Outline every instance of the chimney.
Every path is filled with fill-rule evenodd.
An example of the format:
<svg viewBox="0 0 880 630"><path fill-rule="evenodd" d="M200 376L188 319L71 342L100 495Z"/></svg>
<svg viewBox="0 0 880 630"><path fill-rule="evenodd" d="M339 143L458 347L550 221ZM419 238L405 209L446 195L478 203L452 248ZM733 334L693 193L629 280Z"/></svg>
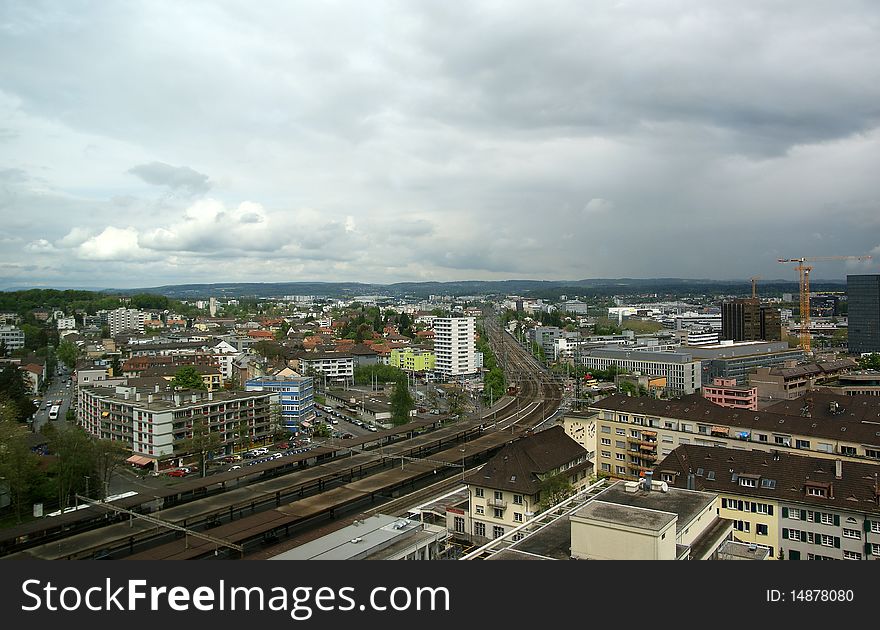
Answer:
<svg viewBox="0 0 880 630"><path fill-rule="evenodd" d="M180 406L181 402L181 397L179 393L175 393L173 396L173 399L175 406Z"/></svg>
<svg viewBox="0 0 880 630"><path fill-rule="evenodd" d="M136 392L135 396L135 400L136 402L140 402L141 400L141 394Z"/></svg>
<svg viewBox="0 0 880 630"><path fill-rule="evenodd" d="M193 403L197 402L198 396L196 393L192 393L191 396L191 402Z"/></svg>
<svg viewBox="0 0 880 630"><path fill-rule="evenodd" d="M128 390L127 389L124 393L124 400L129 400L130 394Z"/></svg>
<svg viewBox="0 0 880 630"><path fill-rule="evenodd" d="M212 401L213 399L213 392L209 391L207 397L209 401Z"/></svg>
<svg viewBox="0 0 880 630"><path fill-rule="evenodd" d="M838 479L842 479L842 460L840 459L836 459L835 462L835 478Z"/></svg>
<svg viewBox="0 0 880 630"><path fill-rule="evenodd" d="M148 404L151 404L153 401L153 396L152 394L148 394L147 400Z"/></svg>
<svg viewBox="0 0 880 630"><path fill-rule="evenodd" d="M154 393L159 393L160 389L160 387L157 383L154 387Z"/></svg>
<svg viewBox="0 0 880 630"><path fill-rule="evenodd" d="M646 471L644 478L644 487L645 491L651 491L653 472L651 471Z"/></svg>

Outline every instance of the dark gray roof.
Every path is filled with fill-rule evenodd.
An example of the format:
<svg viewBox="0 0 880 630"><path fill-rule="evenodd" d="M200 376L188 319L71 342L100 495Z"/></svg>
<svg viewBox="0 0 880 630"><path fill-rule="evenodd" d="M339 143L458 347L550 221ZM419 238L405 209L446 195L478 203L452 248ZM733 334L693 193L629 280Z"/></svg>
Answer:
<svg viewBox="0 0 880 630"><path fill-rule="evenodd" d="M876 464L847 461L841 461L842 478L837 479L835 475L836 461L829 459L787 454L690 445L681 445L657 465L655 477L660 477L665 473L674 473L674 481L668 483L678 488L687 487L688 472L693 470L695 489L772 499L874 513L880 513L880 505L876 491L876 476L880 470ZM806 495L807 484L816 484L827 489L826 497ZM757 478L756 487L741 486L738 479L744 475ZM708 471L714 471L714 479L708 479Z"/></svg>
<svg viewBox="0 0 880 630"><path fill-rule="evenodd" d="M657 511L678 514L677 530L684 528L701 512L707 507L714 502L716 494L712 493L687 490L671 487L668 492L639 490L635 492L626 492L624 482L617 482L597 496L596 501Z"/></svg>
<svg viewBox="0 0 880 630"><path fill-rule="evenodd" d="M809 436L834 440L843 440L870 445L880 445L880 397L866 396L846 396L813 392L809 395L814 399L812 417L801 416L801 411L806 405L806 397L781 403L762 411L739 410L720 406L708 401L698 394L689 395L673 400L665 400L646 397L630 397L624 394L610 396L590 405L589 410L611 410L638 415L671 418L744 429ZM829 408L832 400L838 403L847 412L836 415L818 416L822 408Z"/></svg>
<svg viewBox="0 0 880 630"><path fill-rule="evenodd" d="M566 434L562 426L556 426L549 429L524 437L505 446L479 470L473 472L465 478L467 484L531 495L539 491L540 481L538 477L563 465L586 456L586 450ZM579 471L585 466L593 467L586 461L569 470L573 473Z"/></svg>

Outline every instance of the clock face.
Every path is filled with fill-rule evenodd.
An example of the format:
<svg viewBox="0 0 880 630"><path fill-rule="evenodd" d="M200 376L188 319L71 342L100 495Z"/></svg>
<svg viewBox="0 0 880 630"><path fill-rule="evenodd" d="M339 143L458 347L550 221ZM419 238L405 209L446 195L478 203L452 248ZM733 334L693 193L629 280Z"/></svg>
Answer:
<svg viewBox="0 0 880 630"><path fill-rule="evenodd" d="M595 424L591 422L588 426L588 432L590 436L590 437L594 437L595 433Z"/></svg>

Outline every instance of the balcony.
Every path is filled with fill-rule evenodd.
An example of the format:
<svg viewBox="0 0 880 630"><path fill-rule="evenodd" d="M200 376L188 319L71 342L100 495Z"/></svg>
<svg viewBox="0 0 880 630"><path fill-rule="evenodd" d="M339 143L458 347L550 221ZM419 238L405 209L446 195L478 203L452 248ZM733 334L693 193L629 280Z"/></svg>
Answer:
<svg viewBox="0 0 880 630"><path fill-rule="evenodd" d="M502 509L506 509L507 505L507 502L501 499L487 498L486 501L488 507L490 507Z"/></svg>
<svg viewBox="0 0 880 630"><path fill-rule="evenodd" d="M646 440L630 436L626 438L628 442L640 445L641 446L647 446L656 447L657 443L656 439L654 440Z"/></svg>

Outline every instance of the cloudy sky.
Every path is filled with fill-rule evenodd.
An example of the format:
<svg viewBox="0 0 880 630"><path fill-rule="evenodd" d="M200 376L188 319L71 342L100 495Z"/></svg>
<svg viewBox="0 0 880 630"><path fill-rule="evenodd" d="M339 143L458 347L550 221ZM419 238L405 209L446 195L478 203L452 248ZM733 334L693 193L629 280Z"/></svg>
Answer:
<svg viewBox="0 0 880 630"><path fill-rule="evenodd" d="M815 278L880 271L880 6L876 1L599 1L420 1L100 2L0 0L0 286L135 287L184 282L329 280L379 282L406 280L631 277L795 278L794 266L777 264L778 257L874 254L873 262L816 264Z"/></svg>

